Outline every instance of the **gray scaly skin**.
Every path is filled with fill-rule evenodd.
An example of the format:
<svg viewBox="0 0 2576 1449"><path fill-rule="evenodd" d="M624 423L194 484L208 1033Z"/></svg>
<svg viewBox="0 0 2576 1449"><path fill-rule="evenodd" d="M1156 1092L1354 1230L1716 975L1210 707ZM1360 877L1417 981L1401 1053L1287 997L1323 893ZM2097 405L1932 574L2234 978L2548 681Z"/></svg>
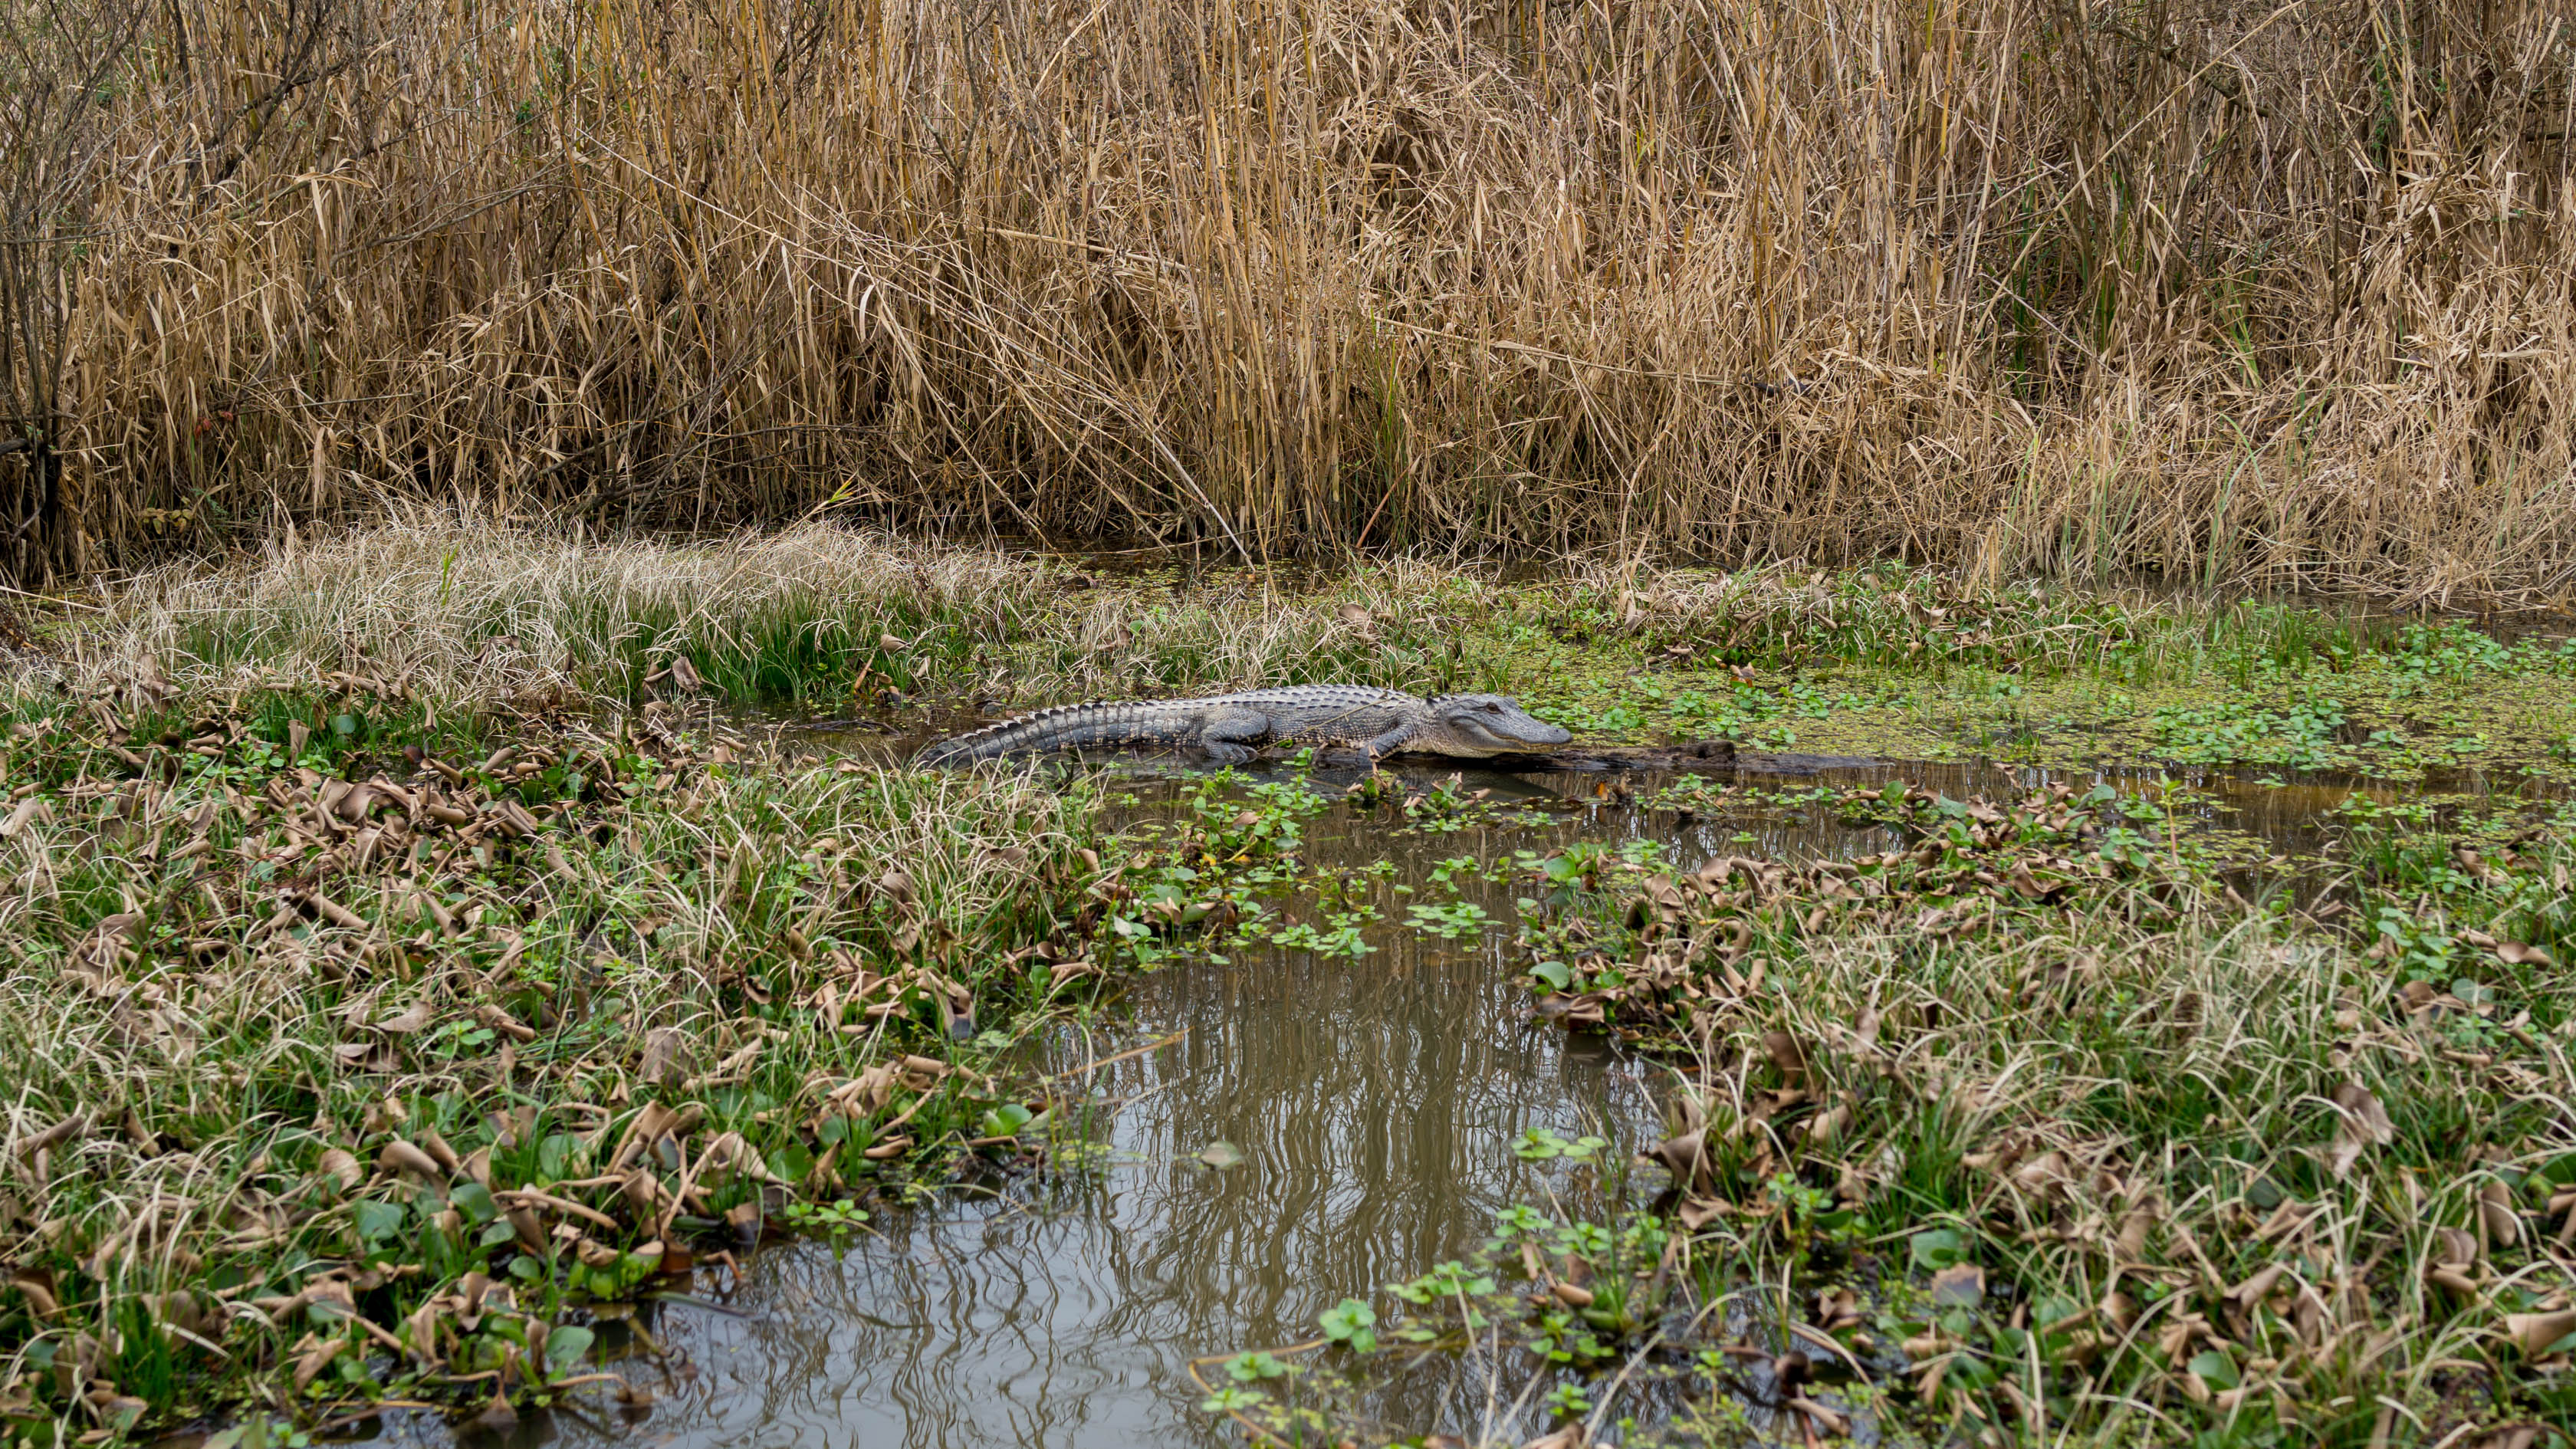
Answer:
<svg viewBox="0 0 2576 1449"><path fill-rule="evenodd" d="M991 759L1018 752L1123 744L1195 746L1220 763L1237 764L1254 758L1256 744L1340 746L1364 750L1371 760L1407 751L1474 759L1534 751L1569 743L1570 732L1527 715L1510 697L1467 693L1427 698L1376 688L1311 685L1254 690L1195 700L1087 703L1047 709L934 744L917 756L922 765L944 765Z"/></svg>

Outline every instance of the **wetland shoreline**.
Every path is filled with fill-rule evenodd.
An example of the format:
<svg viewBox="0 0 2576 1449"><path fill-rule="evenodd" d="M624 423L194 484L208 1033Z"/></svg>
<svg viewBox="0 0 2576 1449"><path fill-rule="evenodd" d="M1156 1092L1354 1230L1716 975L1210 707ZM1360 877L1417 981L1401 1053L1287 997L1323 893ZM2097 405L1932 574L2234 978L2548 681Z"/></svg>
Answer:
<svg viewBox="0 0 2576 1449"><path fill-rule="evenodd" d="M1404 950L1474 959L1489 1001L1611 1036L1675 1084L1662 1125L1483 1112L1444 1170L1523 1165L1440 1231L1299 1269L1284 1317L1237 1320L1205 1402L1271 1432L1474 1432L1445 1409L1471 1371L1530 1388L1506 1430L1716 1441L1865 1414L1884 1438L2054 1422L2108 1443L2145 1415L2229 1436L2372 1437L2391 1424L2557 1425L2576 1139L2563 1116L2575 643L2278 606L2107 598L1893 569L1502 581L1426 567L1363 575L1090 578L1073 566L807 529L727 546L572 545L507 531L384 528L253 566L141 580L93 615L29 616L0 741L10 1157L0 1399L21 1439L101 1442L212 1422L240 1443L414 1401L470 1426L644 1391L593 1377L601 1330L626 1305L763 1238L867 1244L962 1171L1085 1183L1083 1104L1028 1058L1137 1018L1119 995L1251 968L1368 974ZM1033 702L1315 680L1508 693L1579 735L1565 759L1619 770L1336 772L1282 759L1242 773L911 772L903 743ZM1809 1397L1708 1367L1792 1347L1708 1305L1787 1273L1796 1323L1880 1369ZM755 724L775 713L867 720L864 738ZM1779 835L1793 817L1842 833L1824 857Z"/></svg>

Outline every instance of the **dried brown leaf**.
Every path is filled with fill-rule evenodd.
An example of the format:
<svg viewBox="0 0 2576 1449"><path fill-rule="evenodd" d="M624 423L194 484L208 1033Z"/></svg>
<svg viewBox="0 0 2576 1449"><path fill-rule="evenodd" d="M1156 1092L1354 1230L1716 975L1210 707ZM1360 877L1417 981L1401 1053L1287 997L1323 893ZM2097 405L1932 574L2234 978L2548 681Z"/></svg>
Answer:
<svg viewBox="0 0 2576 1449"><path fill-rule="evenodd" d="M675 1027L657 1027L646 1032L638 1073L640 1080L668 1089L676 1089L686 1081L692 1070L691 1054L685 1035Z"/></svg>
<svg viewBox="0 0 2576 1449"><path fill-rule="evenodd" d="M2527 1358L2539 1358L2547 1355L2563 1340L2576 1332L2576 1308L2540 1313L2508 1315L2505 1319L2506 1331Z"/></svg>
<svg viewBox="0 0 2576 1449"><path fill-rule="evenodd" d="M380 1169L389 1172L406 1173L425 1178L435 1178L442 1174L439 1165L430 1154L414 1144L398 1138L387 1143L379 1154L378 1164Z"/></svg>
<svg viewBox="0 0 2576 1449"><path fill-rule="evenodd" d="M343 1148L334 1147L325 1150L321 1155L319 1166L325 1180L336 1184L341 1193L353 1192L363 1183L365 1175L363 1168L355 1156Z"/></svg>
<svg viewBox="0 0 2576 1449"><path fill-rule="evenodd" d="M293 1371L293 1380L296 1391L300 1394L309 1389L316 1377L349 1346L346 1337L336 1337L327 1341L311 1346L300 1355Z"/></svg>
<svg viewBox="0 0 2576 1449"><path fill-rule="evenodd" d="M2347 1175L2368 1147L2388 1144L2394 1137L2393 1123L2376 1097L2357 1082L2348 1081L2333 1088L2332 1099L2340 1118L2335 1138L2328 1155L2328 1166L2337 1179Z"/></svg>
<svg viewBox="0 0 2576 1449"><path fill-rule="evenodd" d="M1782 1076L1784 1085L1795 1088L1803 1083L1808 1073L1807 1057L1794 1036L1784 1031L1775 1030L1764 1034L1763 1043L1766 1054Z"/></svg>
<svg viewBox="0 0 2576 1449"><path fill-rule="evenodd" d="M1945 1307L1973 1307L1982 1300L1986 1287L1982 1268L1974 1264L1957 1264L1935 1273L1929 1287L1931 1299L1937 1305Z"/></svg>

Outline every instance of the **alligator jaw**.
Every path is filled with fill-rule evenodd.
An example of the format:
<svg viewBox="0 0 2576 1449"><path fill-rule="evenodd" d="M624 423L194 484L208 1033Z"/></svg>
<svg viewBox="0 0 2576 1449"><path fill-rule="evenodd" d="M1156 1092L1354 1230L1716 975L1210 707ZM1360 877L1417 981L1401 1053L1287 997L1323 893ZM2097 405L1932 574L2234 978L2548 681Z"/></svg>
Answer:
<svg viewBox="0 0 2576 1449"><path fill-rule="evenodd" d="M1508 697L1482 694L1448 696L1432 701L1434 719L1404 746L1409 749L1461 758L1482 758L1542 752L1571 742L1571 733L1562 727L1535 718Z"/></svg>

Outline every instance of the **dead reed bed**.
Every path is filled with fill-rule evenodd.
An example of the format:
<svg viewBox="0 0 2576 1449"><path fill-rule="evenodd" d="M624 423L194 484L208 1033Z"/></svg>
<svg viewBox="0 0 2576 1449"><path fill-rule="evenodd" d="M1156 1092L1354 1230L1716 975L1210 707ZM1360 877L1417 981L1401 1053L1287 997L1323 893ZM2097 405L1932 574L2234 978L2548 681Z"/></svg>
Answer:
<svg viewBox="0 0 2576 1449"><path fill-rule="evenodd" d="M1160 576L1093 577L1065 560L915 541L820 521L715 540L588 539L481 518L429 514L316 536L219 563L180 561L76 603L84 611L24 655L24 667L82 693L241 693L342 672L381 677L448 714L593 708L605 699L712 692L739 705L852 693L869 684L998 701L1054 702L1091 695L1340 680L1423 689L1498 682L1499 660L1465 657L1466 632L1527 604L1471 572L1401 561L1349 576L1294 576L1283 570L1212 570L1182 593Z"/></svg>
<svg viewBox="0 0 2576 1449"><path fill-rule="evenodd" d="M703 526L833 507L857 521L958 532L1178 541L1258 555L1339 549L1530 553L1597 547L1717 561L1890 558L2075 578L2139 569L2206 584L2361 589L2413 600L2529 602L2564 596L2576 571L2576 188L2570 188L2576 30L2554 3L1994 0L1437 5L1351 0L750 0L731 6L400 0L117 0L9 9L0 368L11 390L0 454L0 565L21 584L146 559L157 543L352 516L402 496L614 526Z"/></svg>

